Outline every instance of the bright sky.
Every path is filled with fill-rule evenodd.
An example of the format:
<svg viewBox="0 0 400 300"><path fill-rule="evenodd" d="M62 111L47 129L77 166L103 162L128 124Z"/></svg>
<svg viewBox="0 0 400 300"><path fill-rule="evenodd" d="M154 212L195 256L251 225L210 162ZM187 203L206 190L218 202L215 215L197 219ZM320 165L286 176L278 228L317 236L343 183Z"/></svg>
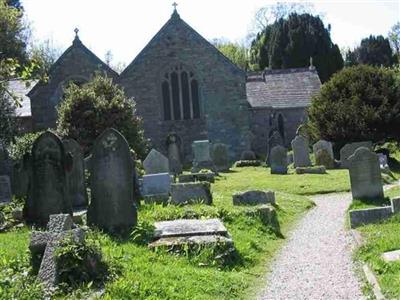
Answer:
<svg viewBox="0 0 400 300"><path fill-rule="evenodd" d="M52 39L56 45L64 49L71 45L74 35L73 29L77 26L80 30L79 35L84 44L103 60L107 51L111 50L115 62L130 63L133 59L169 18L172 12L172 0L32 0L22 0L26 15L32 25L34 38L39 40ZM314 6L316 12L322 13L325 26L332 24L331 37L341 47L355 47L365 36L382 34L386 36L392 25L400 20L400 0L322 0L318 1L310 1ZM265 5L276 1L262 0L177 0L178 4L178 12L182 18L208 40L223 37L233 41L242 41L246 37L256 10Z"/></svg>

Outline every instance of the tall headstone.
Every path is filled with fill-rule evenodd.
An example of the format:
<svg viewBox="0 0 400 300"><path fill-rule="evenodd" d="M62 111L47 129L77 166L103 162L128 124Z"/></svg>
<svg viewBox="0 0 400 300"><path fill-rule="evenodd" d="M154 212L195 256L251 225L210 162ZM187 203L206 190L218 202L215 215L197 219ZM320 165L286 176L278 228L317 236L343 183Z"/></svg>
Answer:
<svg viewBox="0 0 400 300"><path fill-rule="evenodd" d="M282 146L279 145L272 148L270 154L270 160L271 174L287 174L288 165L287 156L287 149Z"/></svg>
<svg viewBox="0 0 400 300"><path fill-rule="evenodd" d="M229 160L229 155L228 146L224 144L221 143L217 143L212 146L212 158L214 163L217 170L218 171L225 171L229 170L230 165Z"/></svg>
<svg viewBox="0 0 400 300"><path fill-rule="evenodd" d="M11 202L12 195L11 188L11 184L9 176L4 175L0 175L0 204L4 203L8 203Z"/></svg>
<svg viewBox="0 0 400 300"><path fill-rule="evenodd" d="M88 201L85 184L85 173L84 160L82 150L78 143L72 139L67 139L63 141L64 147L66 152L71 154L73 162L71 171L67 173L66 179L67 181L67 195L70 199L72 207L84 207L88 205Z"/></svg>
<svg viewBox="0 0 400 300"><path fill-rule="evenodd" d="M373 146L371 141L367 141L363 142L359 142L351 143L347 144L341 148L340 153L340 164L341 168L348 168L349 166L348 159L357 149L361 147L365 147L371 150L372 150Z"/></svg>
<svg viewBox="0 0 400 300"><path fill-rule="evenodd" d="M367 148L365 147L360 147L355 152L355 153L348 158L351 188L353 199L380 199L384 197L379 160L378 156Z"/></svg>
<svg viewBox="0 0 400 300"><path fill-rule="evenodd" d="M120 133L114 129L111 128L104 131L96 140L92 152L92 156L90 166L91 174L90 178L91 196L91 202L88 209L87 218L89 225L93 225L107 232L116 233L126 233L136 225L137 221L137 209L134 203L134 194L132 181L133 165L128 143Z"/></svg>
<svg viewBox="0 0 400 300"><path fill-rule="evenodd" d="M328 150L324 148L323 148L316 150L315 157L316 165L319 166L325 166L326 169L333 169L334 167L334 160Z"/></svg>
<svg viewBox="0 0 400 300"><path fill-rule="evenodd" d="M25 207L25 216L28 222L42 226L47 224L50 215L63 213L72 214L72 209L70 201L66 194L66 174L70 169L72 162L71 157L65 153L64 147L61 141L56 135L48 131L39 136L33 144L30 158L27 162L29 171L29 187L28 198Z"/></svg>
<svg viewBox="0 0 400 300"><path fill-rule="evenodd" d="M168 158L170 171L173 174L178 174L182 173L182 164L181 159L180 142L179 137L175 134L170 134L167 139Z"/></svg>
<svg viewBox="0 0 400 300"><path fill-rule="evenodd" d="M153 174L164 173L169 172L169 163L168 158L167 158L162 154L156 150L152 149L143 162L143 166L145 170L146 174Z"/></svg>
<svg viewBox="0 0 400 300"><path fill-rule="evenodd" d="M311 166L311 162L309 154L309 144L308 139L302 136L303 135L299 135L295 137L295 138L291 143L292 149L293 151L294 167L306 167Z"/></svg>
<svg viewBox="0 0 400 300"><path fill-rule="evenodd" d="M9 177L11 182L12 179L13 169L13 163L9 156L9 154L7 150L5 145L0 141L0 175L4 175Z"/></svg>
<svg viewBox="0 0 400 300"><path fill-rule="evenodd" d="M272 149L277 146L283 146L284 144L283 139L279 131L275 130L269 137L268 140L267 162L267 164L270 164L270 154Z"/></svg>
<svg viewBox="0 0 400 300"><path fill-rule="evenodd" d="M209 169L215 171L216 171L216 168L212 160L210 152L210 142L207 140L203 140L199 141L193 141L192 146L194 157L192 171L192 172L196 173L202 169Z"/></svg>
<svg viewBox="0 0 400 300"><path fill-rule="evenodd" d="M329 155L332 159L333 161L334 157L333 148L332 143L324 140L320 140L314 144L313 147L313 152L316 157L316 155L318 150L323 149L325 149L328 153Z"/></svg>

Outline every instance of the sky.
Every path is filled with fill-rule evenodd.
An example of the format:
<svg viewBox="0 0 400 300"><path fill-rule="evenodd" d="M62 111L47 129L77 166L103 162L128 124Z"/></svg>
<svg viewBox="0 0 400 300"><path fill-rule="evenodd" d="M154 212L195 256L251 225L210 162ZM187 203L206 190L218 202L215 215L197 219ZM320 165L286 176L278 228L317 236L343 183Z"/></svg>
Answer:
<svg viewBox="0 0 400 300"><path fill-rule="evenodd" d="M129 64L170 17L173 10L172 0L22 0L26 15L33 30L33 38L38 41L48 39L52 40L53 44L63 50L70 46L75 35L74 29L79 27L79 36L82 42L104 61L106 52L111 51L114 63L120 63ZM400 0L321 0L317 1L307 1L313 4L315 11L322 15L325 26L331 25L331 39L341 47L355 47L360 43L361 39L370 35L382 35L386 36L391 27L400 20ZM224 38L236 42L243 42L251 27L255 12L261 7L276 2L265 0L175 0L178 4L177 9L181 17L197 31L207 39Z"/></svg>

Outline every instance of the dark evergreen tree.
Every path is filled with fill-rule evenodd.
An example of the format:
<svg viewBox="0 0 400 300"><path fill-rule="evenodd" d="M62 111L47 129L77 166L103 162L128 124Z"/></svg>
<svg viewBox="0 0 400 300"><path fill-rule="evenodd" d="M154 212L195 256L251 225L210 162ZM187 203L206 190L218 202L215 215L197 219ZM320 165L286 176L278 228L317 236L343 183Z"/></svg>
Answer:
<svg viewBox="0 0 400 300"><path fill-rule="evenodd" d="M362 40L360 46L355 50L358 62L358 63L363 64L367 64L375 66L383 66L388 67L393 65L394 61L393 53L390 44L389 40L380 35L376 37L372 35Z"/></svg>
<svg viewBox="0 0 400 300"><path fill-rule="evenodd" d="M339 47L331 42L329 28L325 28L322 20L318 17L307 14L300 14L293 13L286 19L282 18L267 27L264 32L260 33L252 43L251 56L251 64L258 64L260 70L268 67L273 69L305 67L309 65L310 57L312 57L322 82L327 81L331 75L343 67L343 59L340 53Z"/></svg>

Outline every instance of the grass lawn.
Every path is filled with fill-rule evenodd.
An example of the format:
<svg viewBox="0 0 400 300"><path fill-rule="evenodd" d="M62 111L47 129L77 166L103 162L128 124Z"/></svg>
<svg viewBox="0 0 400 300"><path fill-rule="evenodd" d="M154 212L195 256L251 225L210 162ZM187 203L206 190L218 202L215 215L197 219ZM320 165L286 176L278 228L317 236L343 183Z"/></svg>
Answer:
<svg viewBox="0 0 400 300"><path fill-rule="evenodd" d="M386 263L381 259L381 255L385 252L400 249L400 215L398 214L391 218L380 223L363 226L358 228L362 235L366 243L356 251L355 258L368 263L376 275L383 292L388 299L400 299L400 262L396 262ZM390 198L400 196L400 187L396 187L385 192L385 195Z"/></svg>
<svg viewBox="0 0 400 300"><path fill-rule="evenodd" d="M146 228L157 220L168 220L178 218L205 218L216 217L221 218L233 238L238 254L228 265L222 265L203 254L195 255L169 254L163 251L151 251L143 244L130 239L121 241L100 233L91 234L101 247L105 256L118 262L120 266L120 273L117 280L106 282L104 299L244 299L253 296L261 285L265 283L262 279L267 270L268 262L285 241L284 237L288 231L307 209L314 205L305 195L349 190L347 170L329 171L329 175L270 175L268 169L261 167L249 167L247 168L234 168L230 173L223 173L212 186L214 201L213 206L197 205L183 207L152 205L142 205L139 211L139 228ZM28 245L30 232L27 227L0 234L0 269L5 271L0 273L0 299L41 299L41 293L32 276L28 275L29 265ZM232 193L249 189L268 189L277 191L277 212L281 234L276 234L272 228L263 224L258 216L251 213L251 209L246 207L237 207L232 205ZM60 298L82 298L88 289L83 286L72 294L60 295Z"/></svg>

